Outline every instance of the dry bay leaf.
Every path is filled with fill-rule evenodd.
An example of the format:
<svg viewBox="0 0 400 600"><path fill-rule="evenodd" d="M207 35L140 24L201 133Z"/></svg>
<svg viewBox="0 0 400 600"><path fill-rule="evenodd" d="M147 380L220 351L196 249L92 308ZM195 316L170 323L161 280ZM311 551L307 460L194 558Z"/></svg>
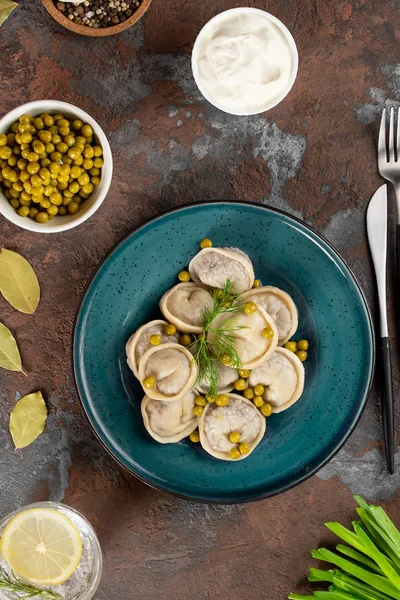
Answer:
<svg viewBox="0 0 400 600"><path fill-rule="evenodd" d="M8 18L11 13L18 5L18 4L10 0L0 0L0 25L2 25L7 18Z"/></svg>
<svg viewBox="0 0 400 600"><path fill-rule="evenodd" d="M17 448L23 448L31 444L43 431L46 423L47 415L47 408L41 392L39 391L27 395L21 398L16 404L10 414L9 429L16 449Z"/></svg>
<svg viewBox="0 0 400 600"><path fill-rule="evenodd" d="M9 329L4 324L0 322L0 367L8 370L21 372L25 375L22 369L21 358L16 340Z"/></svg>
<svg viewBox="0 0 400 600"><path fill-rule="evenodd" d="M35 312L40 299L40 286L36 275L33 269L27 260L17 253L3 248L0 253L0 291L4 298L15 308L21 312L31 314Z"/></svg>

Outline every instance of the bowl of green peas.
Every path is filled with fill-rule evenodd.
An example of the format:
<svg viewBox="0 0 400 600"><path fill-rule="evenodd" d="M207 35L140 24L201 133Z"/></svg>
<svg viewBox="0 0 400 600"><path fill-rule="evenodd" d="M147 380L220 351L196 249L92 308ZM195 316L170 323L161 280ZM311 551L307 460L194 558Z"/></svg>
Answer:
<svg viewBox="0 0 400 600"><path fill-rule="evenodd" d="M101 127L89 114L77 107L65 102L53 100L43 100L28 103L13 109L0 120L0 213L11 222L27 230L45 233L55 233L65 231L83 223L98 209L106 197L111 183L113 166L111 148Z"/></svg>

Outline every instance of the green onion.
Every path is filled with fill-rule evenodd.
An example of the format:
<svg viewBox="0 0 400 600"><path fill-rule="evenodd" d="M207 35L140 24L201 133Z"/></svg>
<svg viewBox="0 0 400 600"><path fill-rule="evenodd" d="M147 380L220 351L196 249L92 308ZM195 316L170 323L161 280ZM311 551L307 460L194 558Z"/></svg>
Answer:
<svg viewBox="0 0 400 600"><path fill-rule="evenodd" d="M329 588L331 589L327 592L322 591L316 592L315 591L315 596L318 598L323 598L331 600L354 600L354 596L337 590L333 588Z"/></svg>
<svg viewBox="0 0 400 600"><path fill-rule="evenodd" d="M329 571L325 571L320 569L312 568L310 568L310 574L308 578L308 580L312 582L321 581L327 581L333 583L334 579L334 572L333 570Z"/></svg>
<svg viewBox="0 0 400 600"><path fill-rule="evenodd" d="M329 600L400 600L400 532L382 508L369 505L359 496L354 496L359 506L357 512L360 520L352 523L354 532L335 522L325 524L327 528L338 536L345 544L336 545L337 554L325 548L310 551L312 555L316 559L333 564L337 568L326 570L311 568L308 580L312 582L327 582L329 586L327 591L316 591L310 595L290 594L288 598L292 600L309 600L314 597Z"/></svg>
<svg viewBox="0 0 400 600"><path fill-rule="evenodd" d="M387 594L393 598L397 598L400 600L400 592L386 577L371 573L352 562L337 555L329 550L321 547L320 549L311 551L313 557L319 560L330 562L341 568L342 570L367 583L372 587Z"/></svg>
<svg viewBox="0 0 400 600"><path fill-rule="evenodd" d="M314 594L312 595L306 595L290 594L288 597L289 600L306 600L315 599L316 596Z"/></svg>
<svg viewBox="0 0 400 600"><path fill-rule="evenodd" d="M336 549L341 553L366 566L371 570L375 571L379 574L383 574L382 573L381 569L369 558L353 549L342 544L337 544Z"/></svg>
<svg viewBox="0 0 400 600"><path fill-rule="evenodd" d="M368 600L371 598L374 600L389 600L390 597L372 588L368 585L338 570L334 570L333 582L337 587L349 592L353 592L357 597L359 596L366 600Z"/></svg>

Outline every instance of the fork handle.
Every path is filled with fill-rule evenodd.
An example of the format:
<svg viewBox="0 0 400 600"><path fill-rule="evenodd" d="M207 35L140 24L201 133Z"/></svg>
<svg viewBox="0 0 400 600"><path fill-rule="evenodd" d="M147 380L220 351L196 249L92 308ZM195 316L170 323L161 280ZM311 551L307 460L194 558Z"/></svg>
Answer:
<svg viewBox="0 0 400 600"><path fill-rule="evenodd" d="M389 474L394 474L394 411L393 400L392 377L390 354L390 343L388 337L381 337L381 365L382 369L381 374L381 397L382 415L384 438L385 449L387 465L387 470Z"/></svg>
<svg viewBox="0 0 400 600"><path fill-rule="evenodd" d="M400 183L393 183L394 191L395 191L396 205L396 216L397 230L396 232L397 236L397 240L399 231L398 228L400 224Z"/></svg>
<svg viewBox="0 0 400 600"><path fill-rule="evenodd" d="M396 289L399 290L400 288L400 235L400 223L397 223L396 226Z"/></svg>

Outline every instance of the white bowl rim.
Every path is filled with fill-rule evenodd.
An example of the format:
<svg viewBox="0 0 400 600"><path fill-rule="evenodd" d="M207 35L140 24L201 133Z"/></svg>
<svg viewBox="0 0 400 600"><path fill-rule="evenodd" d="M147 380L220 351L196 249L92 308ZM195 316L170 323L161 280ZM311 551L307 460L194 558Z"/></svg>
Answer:
<svg viewBox="0 0 400 600"><path fill-rule="evenodd" d="M228 114L240 116L248 116L260 114L271 109L281 102L290 92L297 77L299 58L296 44L293 36L285 24L272 14L260 9L245 6L243 7L236 7L223 11L212 18L204 25L197 36L193 47L191 61L193 77L198 88L205 99L217 108ZM283 33L289 44L292 54L293 61L292 72L288 85L284 92L274 100L268 103L262 110L252 111L229 111L226 107L215 101L199 82L198 77L198 69L197 56L199 44L199 39L204 30L230 13L236 13L243 12L257 14L272 21Z"/></svg>
<svg viewBox="0 0 400 600"><path fill-rule="evenodd" d="M83 110L72 104L63 101L55 100L37 100L26 103L15 108L4 115L0 120L0 133L5 133L13 122L17 120L23 114L31 112L60 111L67 111L75 115L91 125L102 147L103 151L104 163L107 167L103 171L100 185L102 189L93 205L80 213L80 211L74 215L74 219L64 223L58 224L54 222L57 218L44 224L41 224L29 218L23 218L18 215L10 205L0 189L0 213L11 222L20 227L27 230L40 233L57 233L69 230L80 225L88 219L96 212L103 202L108 193L112 178L113 168L113 162L111 149L107 138L103 130L96 120ZM4 211L5 202L11 210Z"/></svg>

